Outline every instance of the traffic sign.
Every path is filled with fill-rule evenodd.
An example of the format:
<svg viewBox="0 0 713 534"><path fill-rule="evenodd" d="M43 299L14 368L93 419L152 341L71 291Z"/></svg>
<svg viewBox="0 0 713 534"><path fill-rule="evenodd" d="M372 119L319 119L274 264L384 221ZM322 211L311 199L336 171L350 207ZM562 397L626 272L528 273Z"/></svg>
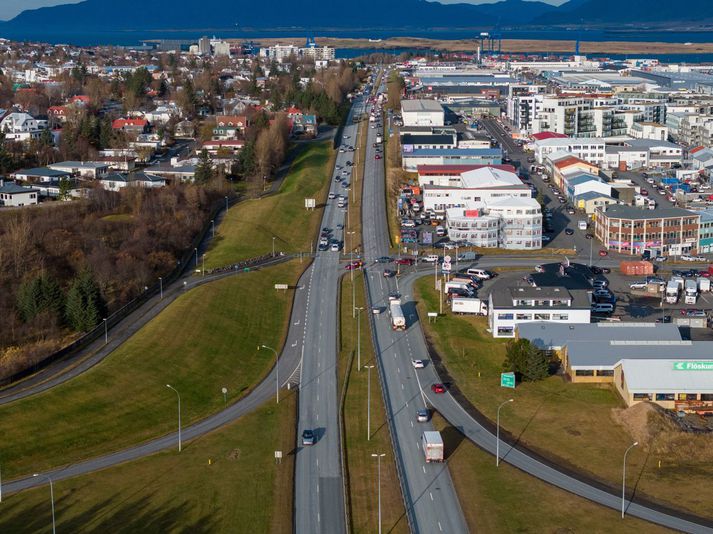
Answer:
<svg viewBox="0 0 713 534"><path fill-rule="evenodd" d="M450 255L446 255L445 257L444 255L444 263L451 263L451 261L452 259Z"/></svg>
<svg viewBox="0 0 713 534"><path fill-rule="evenodd" d="M450 272L452 267L451 263L448 263L444 262L441 267L443 272Z"/></svg>
<svg viewBox="0 0 713 534"><path fill-rule="evenodd" d="M516 381L514 372L509 372L507 373L501 373L501 379L500 383L501 387L511 388L515 388Z"/></svg>
<svg viewBox="0 0 713 534"><path fill-rule="evenodd" d="M673 370L686 371L713 371L713 361L682 361L680 362L674 362L673 366Z"/></svg>

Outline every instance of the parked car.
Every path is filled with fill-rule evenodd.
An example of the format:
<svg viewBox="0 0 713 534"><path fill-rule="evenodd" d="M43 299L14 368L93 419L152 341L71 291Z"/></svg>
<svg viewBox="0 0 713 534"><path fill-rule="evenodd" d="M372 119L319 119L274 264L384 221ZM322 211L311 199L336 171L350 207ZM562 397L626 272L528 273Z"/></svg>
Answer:
<svg viewBox="0 0 713 534"><path fill-rule="evenodd" d="M630 289L637 290L642 290L647 288L647 283L642 281L637 281L639 282L634 282L629 285Z"/></svg>
<svg viewBox="0 0 713 534"><path fill-rule="evenodd" d="M609 303L597 303L592 305L591 312L594 314L611 315L609 314L613 313L614 308L613 304Z"/></svg>
<svg viewBox="0 0 713 534"><path fill-rule="evenodd" d="M594 297L599 298L607 298L611 295L608 289L600 288L602 289L596 289L593 293Z"/></svg>
<svg viewBox="0 0 713 534"><path fill-rule="evenodd" d="M570 228L566 228L565 230L565 234L568 235L572 235L574 234L574 230Z"/></svg>

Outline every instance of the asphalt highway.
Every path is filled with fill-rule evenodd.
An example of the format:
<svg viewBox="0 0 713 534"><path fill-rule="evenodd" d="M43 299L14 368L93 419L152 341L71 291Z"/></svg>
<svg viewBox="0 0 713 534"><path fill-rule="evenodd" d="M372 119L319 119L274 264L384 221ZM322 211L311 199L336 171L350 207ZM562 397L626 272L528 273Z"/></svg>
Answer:
<svg viewBox="0 0 713 534"><path fill-rule="evenodd" d="M425 357L427 353L413 344L419 331L411 328L404 332L391 330L389 313L371 314L377 362L397 466L411 531L415 533L466 533L468 529L446 464L425 462L420 442L423 430L433 430L431 423L416 423L416 410L425 406L417 376L410 360ZM373 144L380 129L369 129L365 161L363 211L363 234L369 306L388 307L388 293L397 290L395 279L384 279L382 268L374 262L378 257L389 255L388 226L386 221L384 168L383 159L376 159ZM407 324L413 323L413 305L407 295L403 295Z"/></svg>

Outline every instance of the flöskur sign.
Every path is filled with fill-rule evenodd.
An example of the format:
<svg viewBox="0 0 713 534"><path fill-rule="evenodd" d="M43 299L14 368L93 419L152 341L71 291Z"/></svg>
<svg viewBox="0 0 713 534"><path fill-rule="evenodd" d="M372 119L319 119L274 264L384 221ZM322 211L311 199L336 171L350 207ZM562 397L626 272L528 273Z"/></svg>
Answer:
<svg viewBox="0 0 713 534"><path fill-rule="evenodd" d="M674 362L673 366L673 370L684 371L713 371L713 361L682 361L680 362Z"/></svg>

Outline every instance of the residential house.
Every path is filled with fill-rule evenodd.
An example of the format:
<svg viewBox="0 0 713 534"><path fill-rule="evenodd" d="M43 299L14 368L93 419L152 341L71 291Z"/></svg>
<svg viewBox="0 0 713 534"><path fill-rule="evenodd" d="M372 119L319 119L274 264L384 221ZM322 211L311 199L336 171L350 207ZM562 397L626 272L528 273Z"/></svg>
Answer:
<svg viewBox="0 0 713 534"><path fill-rule="evenodd" d="M210 141L203 142L202 148L207 150L209 154L216 155L220 152L226 152L230 154L237 154L244 145L244 141L240 140L214 140Z"/></svg>
<svg viewBox="0 0 713 534"><path fill-rule="evenodd" d="M119 119L115 119L112 123L112 128L115 130L119 130L135 134L145 133L149 127L149 121L143 118L121 118Z"/></svg>
<svg viewBox="0 0 713 534"><path fill-rule="evenodd" d="M4 180L0 180L0 205L7 207L18 207L38 204L39 190L33 187L24 187L11 182L5 182Z"/></svg>
<svg viewBox="0 0 713 534"><path fill-rule="evenodd" d="M21 141L28 141L34 139L38 139L43 131L48 128L48 121L34 118L30 114L21 112L14 112L5 116L0 123L0 129L4 134L6 140Z"/></svg>
<svg viewBox="0 0 713 534"><path fill-rule="evenodd" d="M144 172L133 172L129 173L111 173L106 175L99 179L100 185L104 188L113 191L117 191L126 187L140 187L151 188L162 187L166 185L166 179L150 173Z"/></svg>
<svg viewBox="0 0 713 534"><path fill-rule="evenodd" d="M48 169L70 173L72 175L87 179L97 179L109 172L109 166L107 163L99 162L64 161L48 165Z"/></svg>

